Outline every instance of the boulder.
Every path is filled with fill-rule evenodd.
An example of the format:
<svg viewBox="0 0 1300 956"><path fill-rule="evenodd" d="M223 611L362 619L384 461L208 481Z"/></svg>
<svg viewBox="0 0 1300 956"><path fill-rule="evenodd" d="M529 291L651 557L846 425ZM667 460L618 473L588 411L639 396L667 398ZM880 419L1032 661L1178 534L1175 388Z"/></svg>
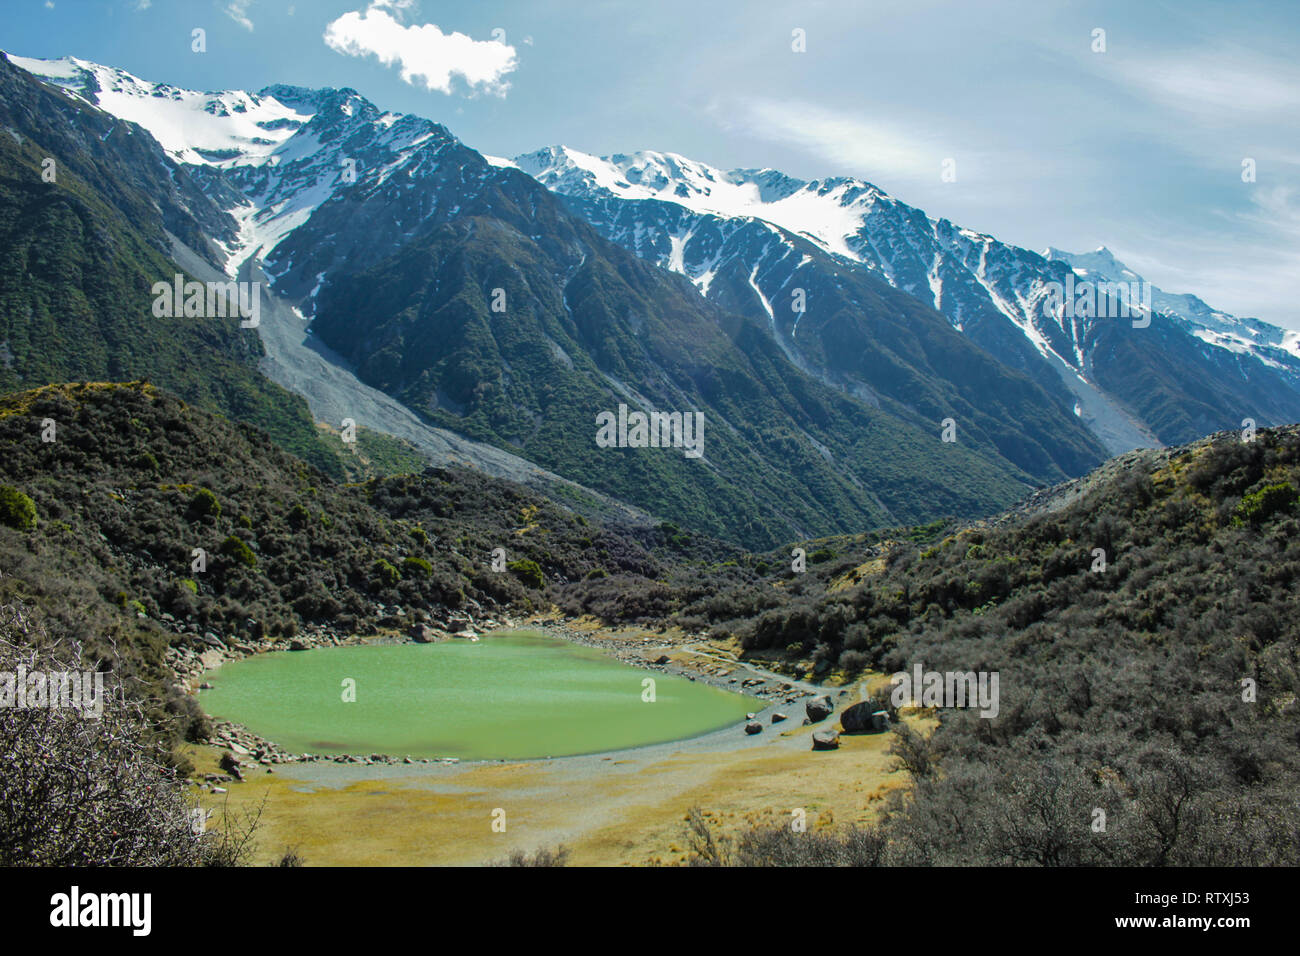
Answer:
<svg viewBox="0 0 1300 956"><path fill-rule="evenodd" d="M661 654L654 662L655 665L664 665L669 664L670 660L669 656L665 654Z"/></svg>
<svg viewBox="0 0 1300 956"><path fill-rule="evenodd" d="M299 639L295 639L291 641L289 649L292 651L304 651L309 649L309 645L305 642Z"/></svg>
<svg viewBox="0 0 1300 956"><path fill-rule="evenodd" d="M832 750L837 749L839 744L838 740L839 736L838 732L831 730L815 731L812 736L812 750L816 751L823 750Z"/></svg>
<svg viewBox="0 0 1300 956"><path fill-rule="evenodd" d="M745 724L745 733L751 735L761 733L763 726L761 723L755 720L751 720Z"/></svg>
<svg viewBox="0 0 1300 956"><path fill-rule="evenodd" d="M234 779L242 781L243 777L241 767L241 761L231 753L224 753L220 759L219 764L222 770L226 771Z"/></svg>
<svg viewBox="0 0 1300 956"><path fill-rule="evenodd" d="M824 694L806 701L805 708L809 721L816 722L822 720L831 715L834 710L834 705L829 695Z"/></svg>
<svg viewBox="0 0 1300 956"><path fill-rule="evenodd" d="M842 712L840 722L844 732L849 734L883 732L889 729L889 720L887 711L875 700L866 700L853 704Z"/></svg>
<svg viewBox="0 0 1300 956"><path fill-rule="evenodd" d="M433 643L446 638L445 633L427 624L420 623L412 626L408 632L409 636L417 643Z"/></svg>
<svg viewBox="0 0 1300 956"><path fill-rule="evenodd" d="M778 712L772 714L771 719L772 723L775 723L784 721L787 719L787 715L783 713Z"/></svg>

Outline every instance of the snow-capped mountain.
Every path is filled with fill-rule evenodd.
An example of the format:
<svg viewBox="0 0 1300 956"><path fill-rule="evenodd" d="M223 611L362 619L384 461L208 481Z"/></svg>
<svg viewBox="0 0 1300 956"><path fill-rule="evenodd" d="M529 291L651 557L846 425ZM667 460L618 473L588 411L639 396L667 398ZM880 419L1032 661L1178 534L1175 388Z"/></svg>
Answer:
<svg viewBox="0 0 1300 956"><path fill-rule="evenodd" d="M1112 252L1104 246L1091 253L1074 254L1050 247L1043 253L1045 259L1066 262L1079 278L1101 283L1122 283L1115 288L1122 294L1146 285L1154 310L1183 319L1193 330L1193 334L1205 342L1231 351L1252 354L1262 361L1282 367L1293 367L1289 360L1300 356L1300 332L1282 329L1254 318L1238 317L1212 308L1195 295L1169 293L1156 286L1115 258Z"/></svg>
<svg viewBox="0 0 1300 956"><path fill-rule="evenodd" d="M1029 379L971 345L938 314L885 285L864 294L853 276L845 277L858 311L844 330L844 353L873 357L866 375L858 361L842 370L844 395L809 373L762 323L702 297L687 282L613 244L530 175L489 162L432 120L381 111L352 91L275 86L258 91L195 92L143 81L125 72L76 60L15 60L13 72L34 73L78 105L62 118L73 125L89 112L121 122L120 136L148 139L165 174L197 191L180 199L212 225L189 247L231 276L272 281L275 302L310 319L312 343L297 342L285 386L313 395L303 376L314 360L324 376L333 364L404 405L422 420L688 526L766 546L800 536L927 520L946 514L983 514L1020 496L1030 486L1083 472L1100 461L1103 451L1068 409ZM709 424L709 447L699 461L677 455L593 454L591 423L598 412L619 407L698 411ZM961 421L961 441L947 445L937 437L946 416ZM824 315L795 332L824 335ZM258 331L269 353L280 347L266 328ZM50 95L31 91L21 96L49 105Z"/></svg>
<svg viewBox="0 0 1300 956"><path fill-rule="evenodd" d="M1260 328L1232 349L1195 333L1236 328L1231 316L1198 319L1142 309L1132 322L1076 308L1057 291L1084 279L1072 265L933 219L867 183L845 178L806 183L770 169L721 171L671 154L644 153L601 160L559 147L505 161L480 155L432 120L380 110L353 91L274 86L258 91L195 93L83 61L10 59L14 64L155 139L173 180L201 193L180 195L203 223L201 243L184 240L229 275L264 277L362 383L396 398L428 423L458 432L665 516L757 543L804 532L986 509L1033 483L1082 474L1110 451L1182 440L1255 418L1261 425L1300 419L1300 392L1287 342ZM637 407L702 408L713 425L713 449L700 467L655 457L653 477L637 471L643 459L589 455L591 414L623 402ZM930 447L942 421L959 423L960 447Z"/></svg>
<svg viewBox="0 0 1300 956"><path fill-rule="evenodd" d="M751 308L767 315L795 282L791 271L766 264L794 260L803 271L857 269L943 312L953 327L1002 360L1051 390L1055 379L1070 393L1077 413L1114 452L1141 445L1188 440L1204 429L1235 426L1245 416L1284 422L1300 415L1300 335L1213 310L1193 296L1164 294L1101 250L1088 256L1042 255L926 215L869 183L847 177L805 182L771 169L720 170L679 155L647 151L599 158L559 145L506 160L564 196L606 235L628 248L690 278L705 296L737 297L715 279L734 255L750 264ZM1160 399L1142 394L1142 381L1118 373L1119 367L1135 372L1151 361L1152 346L1164 351L1170 369L1189 362L1202 366L1197 375L1161 374ZM1208 378L1220 382L1212 394L1169 394L1178 380L1199 381ZM802 344L793 333L783 340L797 360ZM1090 308L1078 308L1074 297L1091 288ZM797 248L802 240L824 255ZM1121 303L1136 313L1131 322Z"/></svg>
<svg viewBox="0 0 1300 956"><path fill-rule="evenodd" d="M281 242L342 191L359 184L365 197L411 189L413 182L436 174L442 149L466 149L443 126L417 116L380 111L353 90L315 90L279 85L254 93L242 91L198 92L143 80L125 71L74 58L43 60L8 55L9 61L123 120L138 124L156 138L169 157L186 168L233 219L235 231L214 237L223 254L223 266L231 276L251 255L267 264L267 275L273 281L292 268L293 262L275 253ZM431 209L412 209L409 221L388 224L402 229L422 224Z"/></svg>

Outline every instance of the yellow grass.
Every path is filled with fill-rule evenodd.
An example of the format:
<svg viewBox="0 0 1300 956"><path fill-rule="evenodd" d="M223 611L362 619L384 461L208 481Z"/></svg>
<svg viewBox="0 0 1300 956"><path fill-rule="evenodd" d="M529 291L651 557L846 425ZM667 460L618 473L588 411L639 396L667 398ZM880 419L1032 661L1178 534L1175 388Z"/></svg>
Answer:
<svg viewBox="0 0 1300 956"><path fill-rule="evenodd" d="M295 846L308 865L421 865L480 864L505 858L513 849L531 852L541 846L568 845L573 865L628 865L684 862L685 815L693 805L708 811L724 833L761 820L788 821L794 808L804 808L809 826L869 822L887 792L909 782L905 772L890 772L889 734L841 736L838 751L811 752L809 727L767 726L763 746L742 749L684 747L649 758L644 752L524 763L477 764L428 770L403 767L346 769L346 765L280 765L273 774L253 768L244 783L228 783L228 795L203 793L200 801L220 818L223 801L236 811L266 801L255 861L272 862L289 846ZM220 750L196 747L191 756L201 772L214 769ZM389 777L344 783L350 772L394 773ZM493 810L505 810L506 832L492 832ZM918 718L915 725L927 731L934 721Z"/></svg>

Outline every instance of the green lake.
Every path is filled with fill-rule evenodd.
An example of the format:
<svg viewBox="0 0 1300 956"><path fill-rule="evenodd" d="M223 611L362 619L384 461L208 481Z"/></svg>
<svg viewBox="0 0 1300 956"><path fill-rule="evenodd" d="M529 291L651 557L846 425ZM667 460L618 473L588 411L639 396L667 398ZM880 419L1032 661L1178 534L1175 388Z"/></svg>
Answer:
<svg viewBox="0 0 1300 956"><path fill-rule="evenodd" d="M292 752L371 754L472 759L515 759L593 753L685 738L729 726L757 707L753 699L683 678L634 668L599 651L535 632L497 632L474 642L462 640L433 644L365 645L263 654L231 662L204 676L215 685L199 696L207 714L235 721ZM645 678L654 679L654 702L643 701ZM348 680L355 681L355 702L344 701Z"/></svg>

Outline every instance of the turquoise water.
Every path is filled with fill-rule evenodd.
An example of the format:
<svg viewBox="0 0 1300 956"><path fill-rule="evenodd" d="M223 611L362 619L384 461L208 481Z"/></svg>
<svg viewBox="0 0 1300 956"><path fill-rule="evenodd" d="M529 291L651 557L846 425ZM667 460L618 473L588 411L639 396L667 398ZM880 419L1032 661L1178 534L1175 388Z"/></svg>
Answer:
<svg viewBox="0 0 1300 956"><path fill-rule="evenodd" d="M534 632L495 633L476 642L460 640L436 644L370 645L263 654L228 663L205 676L215 686L199 696L206 713L235 721L292 752L383 754L470 759L517 759L599 752L679 739L718 729L741 720L754 707L750 698L686 679L631 667L601 652ZM655 680L655 702L643 702L644 679ZM355 680L355 702L343 702L346 679Z"/></svg>

